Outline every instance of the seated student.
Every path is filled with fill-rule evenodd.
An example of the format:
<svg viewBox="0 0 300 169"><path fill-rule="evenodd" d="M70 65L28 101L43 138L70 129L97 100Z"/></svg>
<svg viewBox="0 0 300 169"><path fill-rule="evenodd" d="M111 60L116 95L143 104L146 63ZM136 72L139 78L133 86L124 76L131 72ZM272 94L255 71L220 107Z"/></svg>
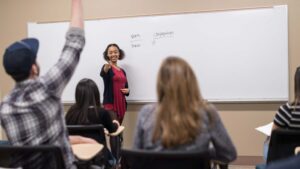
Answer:
<svg viewBox="0 0 300 169"><path fill-rule="evenodd" d="M280 106L277 112L273 121L273 125L272 130L274 130L280 128L287 129L300 130L300 116L296 113L300 111L300 68L299 66L296 70L294 78L294 101L285 103L285 104ZM267 138L264 144L264 158L266 161L268 152L269 146L270 137L267 137ZM266 164L264 163L256 166L256 168L260 168L262 169L266 168Z"/></svg>
<svg viewBox="0 0 300 169"><path fill-rule="evenodd" d="M272 130L278 129L279 128L296 130L300 130L300 117L297 112L299 112L300 110L300 68L299 66L296 70L294 77L294 99L292 102L288 102L283 105L280 106L276 114L273 122L273 126Z"/></svg>
<svg viewBox="0 0 300 169"><path fill-rule="evenodd" d="M299 66L296 70L294 78L294 99L292 102L288 102L280 106L274 118L272 130L274 130L280 128L285 129L300 130L300 116L296 113L300 111L300 68ZM266 155L268 152L269 137L266 142L265 145L264 151ZM267 158L266 156L265 154L265 158Z"/></svg>
<svg viewBox="0 0 300 169"><path fill-rule="evenodd" d="M279 128L289 129L300 130L300 116L298 112L300 111L300 68L299 66L296 70L294 78L294 98L293 102L288 102L283 105L279 107L278 111L276 114L274 119L273 130Z"/></svg>
<svg viewBox="0 0 300 169"><path fill-rule="evenodd" d="M226 163L233 161L237 155L236 150L222 122L216 109L205 101L201 96L196 77L192 69L187 62L180 58L176 57L169 57L163 61L158 74L157 86L158 103L144 106L139 113L138 118L133 147L135 149L143 149L160 151L165 150L181 150L185 151L194 150L202 150L208 153L210 152L210 143L212 143L214 151L214 156L211 158Z"/></svg>
<svg viewBox="0 0 300 169"><path fill-rule="evenodd" d="M3 65L6 72L9 75L15 80L16 84L10 93L5 97L0 105L0 112L1 124L7 135L7 137L11 145L18 146L57 145L61 148L66 168L77 168L74 164L75 159L71 149L69 139L73 142L78 142L78 140L72 140L80 137L69 137L66 129L65 122L63 118L63 106L61 102L61 97L63 90L71 78L79 61L81 53L85 43L83 16L83 9L81 0L72 0L72 11L70 27L66 35L66 40L60 57L56 64L49 69L43 76L39 76L39 65L37 62L37 56L39 45L39 40L32 38L28 38L15 42L6 48L3 58ZM40 155L34 161L44 161L46 157ZM35 168L41 167L41 163L37 162ZM24 160L25 163L30 160ZM81 139L80 142L85 141Z"/></svg>
<svg viewBox="0 0 300 169"><path fill-rule="evenodd" d="M89 79L82 79L77 85L76 87L75 96L76 103L73 105L71 107L68 111L65 118L66 118L66 124L69 125L82 125L101 124L111 133L116 131L119 126L119 124L117 120L112 120L110 115L108 111L101 107L100 100L100 93L97 86L93 80Z"/></svg>
<svg viewBox="0 0 300 169"><path fill-rule="evenodd" d="M65 118L67 125L84 125L101 124L111 133L117 130L119 126L119 122L116 120L112 120L110 115L108 111L101 107L100 100L100 93L97 86L93 80L89 79L83 79L76 85L75 98L76 102L71 107L68 111ZM106 165L115 165L115 160L112 156L109 150L105 149L105 156L110 162ZM112 147L113 149L117 147ZM96 139L98 138L93 138Z"/></svg>

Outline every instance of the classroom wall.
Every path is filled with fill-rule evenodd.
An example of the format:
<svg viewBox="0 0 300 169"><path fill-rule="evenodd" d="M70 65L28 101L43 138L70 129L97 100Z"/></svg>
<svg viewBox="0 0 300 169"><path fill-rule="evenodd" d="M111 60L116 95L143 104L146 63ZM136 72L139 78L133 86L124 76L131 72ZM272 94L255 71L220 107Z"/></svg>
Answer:
<svg viewBox="0 0 300 169"><path fill-rule="evenodd" d="M85 19L91 19L134 16L160 14L193 12L230 9L251 8L287 4L289 12L289 67L290 99L293 97L293 75L296 68L300 63L300 49L298 45L300 42L300 24L299 20L300 16L300 0L225 0L221 1L217 0L191 0L187 1L177 0L108 0L84 0L85 14ZM70 19L70 1L54 0L49 1L43 0L28 0L24 1L16 0L0 0L0 18L1 24L0 39L0 56L1 62L5 47L9 44L16 40L26 37L27 33L27 22L42 22L65 21ZM220 112L223 121L237 148L239 156L262 156L262 147L264 135L255 131L254 128L272 121L275 112L281 103L218 103L216 105ZM131 144L133 131L138 110L144 104L131 103L125 118L124 124L126 128L124 136L125 141L124 144L128 148ZM7 94L14 85L13 81L7 76L1 63L0 69L0 98Z"/></svg>

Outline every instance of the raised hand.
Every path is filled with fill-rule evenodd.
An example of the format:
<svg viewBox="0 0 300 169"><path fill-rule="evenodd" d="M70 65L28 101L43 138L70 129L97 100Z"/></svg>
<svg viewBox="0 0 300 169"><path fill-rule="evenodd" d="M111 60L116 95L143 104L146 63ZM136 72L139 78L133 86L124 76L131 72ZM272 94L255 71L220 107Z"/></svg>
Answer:
<svg viewBox="0 0 300 169"><path fill-rule="evenodd" d="M111 65L112 64L108 63L104 65L104 71L107 73L110 68L111 70Z"/></svg>

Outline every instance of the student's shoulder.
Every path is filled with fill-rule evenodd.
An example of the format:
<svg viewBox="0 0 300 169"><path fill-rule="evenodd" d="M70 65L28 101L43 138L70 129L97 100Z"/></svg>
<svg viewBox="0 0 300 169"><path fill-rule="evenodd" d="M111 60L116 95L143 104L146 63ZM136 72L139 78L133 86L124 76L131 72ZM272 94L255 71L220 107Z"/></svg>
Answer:
<svg viewBox="0 0 300 169"><path fill-rule="evenodd" d="M73 104L73 106L72 104L66 113L67 114L71 114L76 111L77 111L77 108L75 104Z"/></svg>
<svg viewBox="0 0 300 169"><path fill-rule="evenodd" d="M212 104L210 104L208 103L205 107L204 111L206 111L208 113L214 114L218 114L218 111L216 107Z"/></svg>
<svg viewBox="0 0 300 169"><path fill-rule="evenodd" d="M4 105L10 102L10 101L12 97L11 98L12 92L11 92L7 95L6 95L0 103L0 107L2 105Z"/></svg>
<svg viewBox="0 0 300 169"><path fill-rule="evenodd" d="M99 113L108 113L108 110L104 109L103 107L99 107L98 110Z"/></svg>
<svg viewBox="0 0 300 169"><path fill-rule="evenodd" d="M157 105L158 104L152 103L154 104L147 104L143 106L142 107L140 111L140 113L145 113L152 112L156 109Z"/></svg>
<svg viewBox="0 0 300 169"><path fill-rule="evenodd" d="M157 104L156 104L152 103L154 104L149 104L145 105L140 109L139 114L139 118L144 118L142 119L146 118L146 119L150 117L150 116L154 114L157 107Z"/></svg>
<svg viewBox="0 0 300 169"><path fill-rule="evenodd" d="M279 112L282 111L288 111L289 112L297 107L297 105L294 105L296 104L290 102L286 102L286 103L279 106L278 110Z"/></svg>
<svg viewBox="0 0 300 169"><path fill-rule="evenodd" d="M217 108L212 104L207 104L203 110L202 108L202 112L203 112L205 117L207 118L208 122L210 122L214 123L220 120L220 118Z"/></svg>
<svg viewBox="0 0 300 169"><path fill-rule="evenodd" d="M9 95L7 95L7 97L6 95L0 103L0 114L3 114L10 113L12 109L13 103L12 99L11 101L12 97Z"/></svg>
<svg viewBox="0 0 300 169"><path fill-rule="evenodd" d="M100 116L110 116L110 112L102 107L101 106L98 110Z"/></svg>

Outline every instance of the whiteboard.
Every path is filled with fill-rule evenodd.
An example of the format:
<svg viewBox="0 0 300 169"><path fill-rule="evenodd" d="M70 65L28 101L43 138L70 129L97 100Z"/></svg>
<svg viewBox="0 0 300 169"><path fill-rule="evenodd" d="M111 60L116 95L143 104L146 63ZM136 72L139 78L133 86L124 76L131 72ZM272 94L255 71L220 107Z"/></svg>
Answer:
<svg viewBox="0 0 300 169"><path fill-rule="evenodd" d="M103 92L103 82L99 74L101 67L105 63L102 54L108 43L117 43L126 52L126 58L118 63L126 71L131 92L128 101L137 102L156 102L156 78L159 67L163 59L171 55L182 57L191 65L196 74L203 97L210 101L288 101L288 36L287 5L282 5L266 8L205 12L198 13L135 17L93 20L85 21L86 45L81 56L80 62L71 80L63 91L62 102L74 102L76 84L83 78L90 78L97 82L102 96ZM65 34L70 23L64 22L55 23L28 23L28 36L40 39L40 49L38 53L38 62L41 66L41 74L43 74L57 61L65 41Z"/></svg>

